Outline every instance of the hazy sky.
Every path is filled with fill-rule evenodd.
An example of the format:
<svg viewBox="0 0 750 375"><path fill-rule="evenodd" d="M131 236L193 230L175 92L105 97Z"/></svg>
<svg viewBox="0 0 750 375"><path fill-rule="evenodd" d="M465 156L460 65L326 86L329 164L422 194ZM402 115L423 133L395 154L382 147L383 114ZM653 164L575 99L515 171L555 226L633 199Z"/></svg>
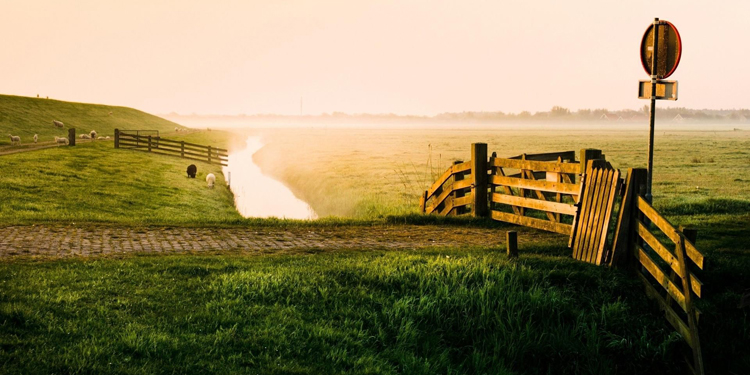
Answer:
<svg viewBox="0 0 750 375"><path fill-rule="evenodd" d="M641 35L655 16L673 22L680 31L684 45L682 61L672 79L679 80L679 102L659 104L701 108L727 108L750 107L746 92L750 84L750 1L503 1L269 0L265 1L127 0L57 1L0 0L0 93L130 106L154 113L246 114L263 113L299 114L301 96L305 115L331 111L430 115L451 111L540 111L559 105L571 108L638 108L648 102L637 99L637 80L648 79L638 60Z"/></svg>

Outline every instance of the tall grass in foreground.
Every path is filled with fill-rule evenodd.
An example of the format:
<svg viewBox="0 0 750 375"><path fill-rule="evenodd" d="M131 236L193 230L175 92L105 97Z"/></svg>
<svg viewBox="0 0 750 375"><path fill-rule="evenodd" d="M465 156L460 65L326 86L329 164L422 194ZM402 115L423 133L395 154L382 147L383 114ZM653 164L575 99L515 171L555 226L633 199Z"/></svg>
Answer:
<svg viewBox="0 0 750 375"><path fill-rule="evenodd" d="M490 249L407 252L343 253L312 256L257 257L225 256L170 256L0 264L0 359L5 373L272 373L326 374L341 373L386 374L482 373L491 374L548 374L679 373L674 350L679 339L656 315L636 284L623 274L561 258L531 254L512 264Z"/></svg>

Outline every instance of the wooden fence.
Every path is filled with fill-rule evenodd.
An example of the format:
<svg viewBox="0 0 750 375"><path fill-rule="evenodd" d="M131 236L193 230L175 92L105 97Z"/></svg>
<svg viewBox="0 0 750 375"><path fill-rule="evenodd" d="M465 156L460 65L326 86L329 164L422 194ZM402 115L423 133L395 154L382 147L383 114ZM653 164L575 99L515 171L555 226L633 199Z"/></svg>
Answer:
<svg viewBox="0 0 750 375"><path fill-rule="evenodd" d="M636 275L643 282L648 296L657 302L660 308L665 314L666 319L684 339L692 353L692 360L688 360L689 370L694 374L705 374L698 332L698 323L700 312L695 306L693 297L702 298L703 284L692 270L702 270L704 266L704 256L695 246L697 232L690 229L676 228L650 205L642 195L646 179L646 169L630 169L623 198L616 232L612 264L626 264L624 255L630 254Z"/></svg>
<svg viewBox="0 0 750 375"><path fill-rule="evenodd" d="M139 134L144 132L148 133L150 131L137 131L125 132L115 128L115 148L125 148L140 151L151 152L156 154L181 157L186 159L199 161L226 166L228 158L227 150L221 148L185 142L166 139L159 136Z"/></svg>
<svg viewBox="0 0 750 375"><path fill-rule="evenodd" d="M569 235L572 227L568 220L563 220L562 215L570 216L570 222L577 211L576 202L580 192L580 182L576 182L576 175L581 172L579 163L574 160L575 152L569 152L528 155L510 158L493 157L489 159L489 179L491 210L491 219ZM551 158L555 161L544 161Z"/></svg>
<svg viewBox="0 0 750 375"><path fill-rule="evenodd" d="M693 297L701 298L703 285L690 268L703 269L704 257L695 247L695 232L675 228L643 198L646 175L645 169L630 169L625 183L620 177L620 172L606 162L600 150L581 149L579 162L575 161L575 152L522 155L509 158L487 157L486 144L472 144L472 161L456 162L424 193L420 201L422 212L429 214L454 215L469 213L519 225L570 235L569 243L575 259L596 264L630 265L645 285L647 294L654 299L665 313L667 321L678 331L692 351L692 360L688 361L689 370L695 374L704 374L704 369L697 326L700 313L693 304ZM615 228L610 230L612 217L619 196L620 206Z"/></svg>

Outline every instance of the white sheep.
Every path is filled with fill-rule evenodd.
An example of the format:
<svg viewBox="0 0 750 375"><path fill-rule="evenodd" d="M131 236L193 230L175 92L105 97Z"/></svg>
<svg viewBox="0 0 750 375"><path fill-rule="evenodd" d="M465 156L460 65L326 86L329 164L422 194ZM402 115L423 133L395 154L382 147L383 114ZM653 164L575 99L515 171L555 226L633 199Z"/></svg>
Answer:
<svg viewBox="0 0 750 375"><path fill-rule="evenodd" d="M100 136L95 139L99 140L103 140L107 139L107 137L101 136Z"/></svg>
<svg viewBox="0 0 750 375"><path fill-rule="evenodd" d="M209 188L213 188L216 180L215 176L213 173L209 173L206 178L207 183Z"/></svg>
<svg viewBox="0 0 750 375"><path fill-rule="evenodd" d="M14 136L10 134L9 134L11 141L11 145L13 145L15 143L19 145L21 141L20 136Z"/></svg>
<svg viewBox="0 0 750 375"><path fill-rule="evenodd" d="M81 134L80 133L79 138L84 139L91 139L91 136L88 134Z"/></svg>
<svg viewBox="0 0 750 375"><path fill-rule="evenodd" d="M64 126L63 122L57 120L53 120L53 125L56 127L62 128Z"/></svg>
<svg viewBox="0 0 750 375"><path fill-rule="evenodd" d="M110 136L106 136L105 139L108 140L110 139Z"/></svg>
<svg viewBox="0 0 750 375"><path fill-rule="evenodd" d="M91 138L92 139L96 139L97 135L97 132L94 130L92 130L89 134Z"/></svg>
<svg viewBox="0 0 750 375"><path fill-rule="evenodd" d="M68 138L64 137L59 137L55 136L55 141L59 147L60 144L67 145L68 143Z"/></svg>
<svg viewBox="0 0 750 375"><path fill-rule="evenodd" d="M35 133L33 137L34 143L37 143L38 139L38 135L36 134Z"/></svg>

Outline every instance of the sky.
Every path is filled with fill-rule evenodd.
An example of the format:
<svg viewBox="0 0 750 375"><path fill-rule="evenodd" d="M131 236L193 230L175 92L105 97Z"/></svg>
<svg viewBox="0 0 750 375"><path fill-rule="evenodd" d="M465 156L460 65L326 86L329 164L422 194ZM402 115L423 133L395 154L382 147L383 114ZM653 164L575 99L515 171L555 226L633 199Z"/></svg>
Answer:
<svg viewBox="0 0 750 375"><path fill-rule="evenodd" d="M134 107L155 114L256 114L385 113L423 115L467 111L545 111L556 105L576 110L581 108L638 109L648 102L637 98L638 80L648 79L638 59L641 37L655 16L673 23L681 34L684 48L681 63L671 78L679 81L679 100L658 105L717 109L750 107L745 91L750 85L750 48L745 40L750 36L750 1L544 1L274 0L260 1L72 0L66 1L0 0L0 93Z"/></svg>

